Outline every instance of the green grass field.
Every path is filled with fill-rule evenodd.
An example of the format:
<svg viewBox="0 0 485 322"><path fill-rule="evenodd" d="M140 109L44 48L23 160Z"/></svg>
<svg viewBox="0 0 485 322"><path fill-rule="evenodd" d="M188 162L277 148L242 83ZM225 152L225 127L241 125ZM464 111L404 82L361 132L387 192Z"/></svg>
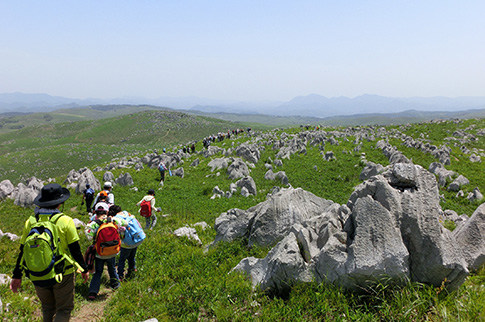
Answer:
<svg viewBox="0 0 485 322"><path fill-rule="evenodd" d="M378 284L366 294L354 294L330 285L312 283L297 285L286 298L272 297L259 290L254 291L245 276L228 272L242 259L249 256L264 257L269 249L254 247L249 249L242 239L231 243L222 243L208 251L187 238L177 238L171 233L178 228L204 221L212 227L204 231L197 227L198 234L204 245L211 243L215 238L214 221L222 213L232 208L246 209L264 201L274 185L281 186L280 182L264 180L264 160L275 159L276 151L268 144L251 173L258 187L258 195L246 198L236 193L232 198L210 199L214 185L227 191L231 182L223 170L211 172L206 158L197 154L190 155L183 163L185 177L167 177L165 186L159 190L157 170L145 168L139 171L128 169L112 169L115 178L128 171L133 178L138 192L128 187L114 186L116 203L133 214L137 213L136 204L150 187L156 189L157 204L168 217L159 217L157 227L147 232L148 238L139 248L137 255L138 274L113 293L104 310L102 321L141 321L154 317L161 321L479 321L485 320L485 269L470 275L458 291L449 293L446 289L413 283L395 289ZM62 185L69 170L87 166L92 169L98 165L102 166L113 157L142 156L148 151L166 146L171 148L197 139L197 150L201 150L201 139L210 133L227 130L233 123L164 112L144 112L103 121L101 128L96 121L84 121L43 128L26 128L16 133L2 134L0 162L2 177L20 181L34 174L43 178L52 177ZM325 151L334 151L336 161L324 161L318 147L307 145L306 154L295 154L278 169L285 171L292 186L305 189L320 197L340 203L346 203L355 186L360 183L359 175L363 167L361 157L364 152L367 160L387 166L388 161L380 150L375 147L376 141L363 140L361 150L354 153L353 137L338 139L339 145L326 144ZM432 144L440 146L459 128L475 133L477 139L465 144L469 149L485 147L484 138L476 133L485 127L484 119L457 122L431 123L389 127L418 139L423 132ZM9 312L2 312L5 321L40 321L35 312L40 306L31 283L24 278L22 293L13 295L5 285L0 286L0 297L4 306L10 302ZM458 146L452 145L452 164L446 167L467 177L472 184L464 188L465 194L477 186L484 193L483 163L471 163ZM0 202L0 230L20 234L23 223L33 211L15 206L11 199ZM10 274L14 266L19 244L3 238L0 247L0 273ZM441 207L470 215L480 203L472 203L441 188L440 193L446 197ZM390 142L416 163L427 169L436 159L429 154L402 146L400 139L390 138ZM80 205L82 197L74 193L65 204L64 212L72 217L87 221ZM75 316L91 303L86 300L88 285L76 282ZM244 135L213 144L226 149L250 139ZM305 128L292 128L284 131L289 134L302 132ZM80 230L82 248L86 248L89 242ZM103 158L97 158L95 151L104 148ZM201 163L196 167L188 166L198 157ZM39 171L39 167L47 168L56 167L55 171ZM94 173L101 182L104 171ZM283 131L278 129L273 135L280 138ZM89 159L82 156L86 148L89 152ZM141 130L137 125L144 122L146 126ZM324 130L346 130L341 127ZM56 158L64 163L61 168Z"/></svg>

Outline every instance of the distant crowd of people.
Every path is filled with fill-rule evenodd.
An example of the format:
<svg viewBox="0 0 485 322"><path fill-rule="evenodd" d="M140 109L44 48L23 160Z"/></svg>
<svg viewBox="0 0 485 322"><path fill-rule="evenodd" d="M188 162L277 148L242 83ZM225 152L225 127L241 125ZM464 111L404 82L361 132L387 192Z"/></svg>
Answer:
<svg viewBox="0 0 485 322"><path fill-rule="evenodd" d="M203 147L207 149L210 145L212 143L217 141L220 142L227 138L228 139L230 139L232 135L236 136L240 134L245 132L245 130L243 129L232 129L234 130L229 130L226 132L218 132L217 135L211 135L207 137L204 138L202 142L203 146ZM250 133L251 129L252 128L247 128L247 133Z"/></svg>

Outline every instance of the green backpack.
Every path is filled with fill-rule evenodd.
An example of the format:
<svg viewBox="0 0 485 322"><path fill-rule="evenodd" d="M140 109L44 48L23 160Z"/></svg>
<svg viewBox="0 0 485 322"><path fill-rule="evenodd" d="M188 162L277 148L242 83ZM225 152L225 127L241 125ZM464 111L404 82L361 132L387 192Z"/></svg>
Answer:
<svg viewBox="0 0 485 322"><path fill-rule="evenodd" d="M58 235L58 229L56 225L57 220L64 214L61 213L50 216L48 221L39 221L35 216L29 217L31 228L24 244L23 249L22 264L25 269L26 275L35 285L44 287L51 286L62 281L63 276L66 266L66 259L70 264L74 265L74 261L63 253L60 243L60 239Z"/></svg>

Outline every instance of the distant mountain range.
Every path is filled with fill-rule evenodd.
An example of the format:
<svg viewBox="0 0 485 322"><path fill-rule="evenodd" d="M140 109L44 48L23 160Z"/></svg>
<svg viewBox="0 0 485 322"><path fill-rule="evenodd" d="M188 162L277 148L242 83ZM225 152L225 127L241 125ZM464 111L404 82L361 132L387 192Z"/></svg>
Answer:
<svg viewBox="0 0 485 322"><path fill-rule="evenodd" d="M398 113L410 110L433 112L441 111L446 112L480 109L485 109L485 97L459 97L455 98L443 97L423 97L397 98L366 94L354 98L344 97L337 97L329 98L315 94L304 96L299 96L287 102L268 101L258 102L243 102L224 100L216 100L194 97L162 97L155 99L150 99L138 97L127 97L108 99L75 99L44 94L27 94L18 92L0 94L0 113L23 112L21 113L48 112L63 108L70 108L101 104L147 104L164 107L213 113L262 114L280 116L300 116L321 118L359 114L386 113Z"/></svg>

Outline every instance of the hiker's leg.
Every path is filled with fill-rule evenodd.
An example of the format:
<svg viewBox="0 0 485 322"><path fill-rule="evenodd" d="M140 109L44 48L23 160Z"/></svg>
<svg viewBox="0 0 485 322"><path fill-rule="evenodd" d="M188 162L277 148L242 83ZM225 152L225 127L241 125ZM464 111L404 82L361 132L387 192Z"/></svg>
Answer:
<svg viewBox="0 0 485 322"><path fill-rule="evenodd" d="M121 247L120 255L118 265L118 275L120 279L123 278L124 274L124 270L126 259L129 258L129 249Z"/></svg>
<svg viewBox="0 0 485 322"><path fill-rule="evenodd" d="M107 265L108 269L108 273L110 278L110 285L111 287L117 289L115 288L119 287L119 277L116 271L115 266L115 257L113 257L111 258L106 260Z"/></svg>
<svg viewBox="0 0 485 322"><path fill-rule="evenodd" d="M118 275L115 268L115 257L113 257L111 258L106 260L108 269L108 273L110 278L119 279Z"/></svg>
<svg viewBox="0 0 485 322"><path fill-rule="evenodd" d="M130 249L130 251L128 257L128 272L134 272L134 271L136 268L136 260L135 258L137 250L137 248L138 247Z"/></svg>
<svg viewBox="0 0 485 322"><path fill-rule="evenodd" d="M91 281L89 288L89 293L93 293L98 294L100 288L102 272L103 272L104 264L105 260L96 257L95 260L95 272Z"/></svg>
<svg viewBox="0 0 485 322"><path fill-rule="evenodd" d="M92 204L93 200L91 199L87 200L86 201L86 208L88 213L91 212L92 206Z"/></svg>
<svg viewBox="0 0 485 322"><path fill-rule="evenodd" d="M49 321L49 322L53 321L53 318L56 312L56 303L54 293L54 291L52 287L46 288L35 286L35 289L38 297L41 302L42 308L43 321Z"/></svg>
<svg viewBox="0 0 485 322"><path fill-rule="evenodd" d="M155 213L152 213L152 221L151 228L153 229L155 226L157 222L157 218Z"/></svg>
<svg viewBox="0 0 485 322"><path fill-rule="evenodd" d="M151 221L150 217L145 217L145 230L149 228L150 226L150 221Z"/></svg>
<svg viewBox="0 0 485 322"><path fill-rule="evenodd" d="M57 284L53 287L54 291L55 298L56 304L56 311L55 322L66 322L70 320L71 313L74 308L74 290L75 286L74 279L74 273L70 274L64 275L61 283Z"/></svg>

